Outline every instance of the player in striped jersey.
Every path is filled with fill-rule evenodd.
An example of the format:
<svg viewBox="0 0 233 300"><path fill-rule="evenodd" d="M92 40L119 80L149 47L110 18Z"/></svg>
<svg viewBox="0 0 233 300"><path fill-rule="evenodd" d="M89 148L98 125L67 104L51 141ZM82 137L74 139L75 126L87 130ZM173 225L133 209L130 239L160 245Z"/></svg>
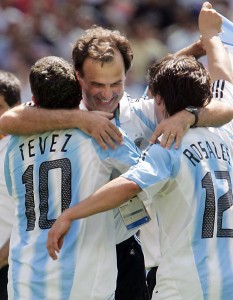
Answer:
<svg viewBox="0 0 233 300"><path fill-rule="evenodd" d="M113 113L115 118L112 122L120 125L135 142L143 148L152 134L157 122L154 112L154 103L153 99L146 100L142 98L133 101L124 91L125 76L131 66L132 55L130 47L126 38L117 31L106 30L99 27L95 27L86 31L82 37L78 39L76 44L73 49L73 60L82 88L83 100L80 106L81 110L94 110L96 109ZM116 242L121 256L124 260L119 259L118 262L123 261L122 267L119 265L119 274L123 274L122 280L118 277L116 299L120 299L124 297L129 300L142 299L147 299L142 284L145 276L144 263L142 255L134 255L134 253L140 254L141 250L132 232L128 232L122 225L122 221L118 211L116 211L116 223L117 233ZM9 120L10 127L16 129L15 134L23 126L27 130L36 132L51 129L66 128L70 126L77 126L78 118L73 124L74 116L74 110L70 111L58 111L31 109L31 118L30 117L30 111L22 118L14 118L17 115L14 110L13 118ZM177 121L176 117L171 118L170 125L163 126L165 130L161 144L170 144L176 136L178 143L183 133L194 121L193 115L185 111L183 111ZM199 124L202 125L212 117L212 125L215 121L216 113L209 114L209 109L204 108L199 110ZM124 62L113 64L111 60L105 59L111 56L109 54L114 53L113 48L119 50ZM98 139L103 146L105 140L109 140L109 133L104 131ZM222 119L221 114L222 104L217 110L217 117L226 121L226 114ZM156 245L158 254L155 260L156 265L159 261L159 244ZM92 121L96 130L100 122L95 119ZM97 63L93 64L91 58L98 61L103 62L103 66ZM116 75L115 71L116 67L121 66L121 72ZM226 113L232 116L232 108ZM100 44L105 39L106 43L104 47ZM126 256L129 256L129 261L125 260ZM183 126L177 125L182 121ZM1 118L0 127L4 119ZM159 125L156 132L160 132ZM30 118L34 123L30 124ZM111 131L115 132L111 126ZM173 132L173 136L169 134Z"/></svg>
<svg viewBox="0 0 233 300"><path fill-rule="evenodd" d="M138 161L139 153L133 142L128 139L123 132L124 143L115 150L111 149L104 151L93 139L77 129L48 132L31 136L13 136L9 143L5 161L5 174L8 191L14 198L17 206L16 219L11 238L10 247L9 286L9 299L19 300L26 299L42 299L57 300L61 299L80 300L88 299L97 300L109 300L114 298L117 272L116 265L115 240L115 227L113 211L97 215L74 223L70 232L65 241L65 245L57 261L53 261L47 253L46 244L48 231L62 211L76 204L105 183L109 181L113 168L123 172ZM30 75L30 82L35 102L38 107L57 108L73 108L78 107L80 100L80 93L73 68L65 61L56 57L46 57L38 61L32 68Z"/></svg>
<svg viewBox="0 0 233 300"><path fill-rule="evenodd" d="M162 257L158 270L156 288L153 295L153 299L179 300L193 299L228 300L233 298L233 233L232 212L231 208L233 204L232 193L232 181L233 177L232 164L232 122L218 128L192 128L185 136L178 151L173 146L170 150L162 148L159 144L150 145L141 157L140 162L123 175L109 183L75 207L66 211L57 221L49 233L48 248L51 256L55 256L55 251L59 251L57 241L60 237L64 238L64 234L74 220L117 206L137 194L143 200L145 196L151 198L155 206L159 221L160 237ZM179 57L169 56L161 62L152 66L150 70L150 86L156 102L156 110L160 115L162 119L184 108L188 105L204 106L211 100L210 85L210 76L203 66L191 57ZM199 26L208 58L208 65L213 85L213 96L223 100L232 105L233 88L232 69L227 53L218 36L218 32L221 28L221 18L207 1L203 6L199 16ZM111 190L112 196L108 197Z"/></svg>
<svg viewBox="0 0 233 300"><path fill-rule="evenodd" d="M0 189L1 193L0 202L0 300L7 300L8 298L7 292L8 272L8 265L9 243L10 236L14 220L14 210L15 210L13 198L9 196L6 186L4 175L4 159L8 142L10 138L10 136L1 133L0 138ZM19 105L21 100L20 97L20 81L13 73L1 70L0 71L0 115L5 111L16 105Z"/></svg>

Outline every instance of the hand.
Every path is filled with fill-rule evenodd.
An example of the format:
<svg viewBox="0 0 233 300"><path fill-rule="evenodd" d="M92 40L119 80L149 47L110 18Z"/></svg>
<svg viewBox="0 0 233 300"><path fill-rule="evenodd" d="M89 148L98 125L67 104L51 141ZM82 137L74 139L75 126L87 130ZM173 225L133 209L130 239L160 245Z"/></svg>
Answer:
<svg viewBox="0 0 233 300"><path fill-rule="evenodd" d="M49 254L53 260L56 260L57 258L57 253L59 253L63 245L65 235L68 231L71 225L71 221L67 218L65 217L64 212L55 222L50 230L49 230L48 234L47 245L47 249Z"/></svg>
<svg viewBox="0 0 233 300"><path fill-rule="evenodd" d="M222 17L213 9L211 4L208 2L204 2L202 8L200 12L198 21L199 27L199 29L203 38L208 37L214 35L218 35L219 32L221 32L222 22Z"/></svg>
<svg viewBox="0 0 233 300"><path fill-rule="evenodd" d="M178 149L182 140L183 137L187 131L194 122L194 116L190 113L184 110L183 110L166 119L164 119L159 123L150 139L150 143L154 143L158 141L157 140L162 134L162 137L160 143L161 146L166 148L170 148L173 142L175 141L175 149Z"/></svg>
<svg viewBox="0 0 233 300"><path fill-rule="evenodd" d="M93 137L101 147L105 150L107 150L109 146L114 149L116 148L116 143L121 144L122 142L123 137L119 129L108 119L113 117L113 115L114 114L100 111L95 111L89 112L91 111L87 112L83 112L84 116L82 120L82 124L80 125L79 123L79 128L87 134Z"/></svg>

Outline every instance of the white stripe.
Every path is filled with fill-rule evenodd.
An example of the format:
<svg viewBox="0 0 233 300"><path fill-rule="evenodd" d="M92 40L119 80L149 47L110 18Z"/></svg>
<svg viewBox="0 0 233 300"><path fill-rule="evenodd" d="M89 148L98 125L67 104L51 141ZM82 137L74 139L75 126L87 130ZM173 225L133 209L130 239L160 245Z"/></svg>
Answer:
<svg viewBox="0 0 233 300"><path fill-rule="evenodd" d="M219 35L228 52L232 64L233 66L233 23L229 20L223 16L221 14L223 22L222 27L223 32L219 33Z"/></svg>

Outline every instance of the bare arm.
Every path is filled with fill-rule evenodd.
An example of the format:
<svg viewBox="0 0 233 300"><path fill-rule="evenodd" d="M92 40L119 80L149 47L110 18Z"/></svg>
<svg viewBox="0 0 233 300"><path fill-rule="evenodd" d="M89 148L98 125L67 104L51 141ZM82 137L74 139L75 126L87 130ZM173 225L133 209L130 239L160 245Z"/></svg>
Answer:
<svg viewBox="0 0 233 300"><path fill-rule="evenodd" d="M114 114L103 112L88 112L77 109L69 110L52 110L33 107L29 107L24 105L20 105L4 113L0 118L0 128L2 132L10 134L23 135L28 135L48 131L72 128L79 128L87 134L95 138L103 149L107 149L107 144L114 149L116 146L114 141L120 144L122 141L122 135L115 125L109 120Z"/></svg>
<svg viewBox="0 0 233 300"><path fill-rule="evenodd" d="M53 259L57 259L56 251L58 254L63 244L65 234L67 233L70 227L73 220L84 218L100 212L106 211L117 207L131 198L141 191L138 185L132 181L126 179L122 177L118 177L105 185L84 200L80 202L76 205L64 211L61 215L56 221L53 225L48 234L47 247L49 254Z"/></svg>
<svg viewBox="0 0 233 300"><path fill-rule="evenodd" d="M200 38L199 40L188 46L187 47L180 50L175 53L176 56L185 55L192 55L197 59L205 55L206 55L206 51L203 47L202 39Z"/></svg>
<svg viewBox="0 0 233 300"><path fill-rule="evenodd" d="M199 16L199 28L202 35L203 44L207 52L208 64L208 68L213 81L220 79L232 82L233 73L230 60L226 50L223 45L218 35L221 29L222 20L220 15L213 9L210 3L205 2ZM186 111L182 111L165 120L158 125L150 140L151 143L155 142L159 136L163 134L161 142L161 146L169 148L174 141L176 140L175 147L178 148L184 135L186 132L194 122L194 116ZM217 101L212 100L210 104L206 107L199 109L199 120L197 124L200 127L215 127L223 125L231 121L233 117L233 107L225 103L215 100Z"/></svg>
<svg viewBox="0 0 233 300"><path fill-rule="evenodd" d="M0 269L4 267L4 266L8 264L9 248L9 244L10 240L8 239L5 243L0 249Z"/></svg>
<svg viewBox="0 0 233 300"><path fill-rule="evenodd" d="M160 143L162 147L170 148L173 142L175 141L175 148L178 149L180 145L182 139L185 134L189 128L193 125L195 120L194 116L190 113L184 110L182 110L176 114L160 122L160 123L156 128L153 134L150 139L150 143L155 143L162 134L162 138ZM228 104L222 102L217 100L212 100L208 106L199 109L199 120L197 124L198 127L216 127L221 126L229 122L233 119L233 107Z"/></svg>
<svg viewBox="0 0 233 300"><path fill-rule="evenodd" d="M201 33L204 46L206 50L208 62L208 69L210 73L212 80L215 81L219 79L226 80L230 82L233 82L232 75L232 69L230 60L226 50L218 34L221 30L222 22L222 17L214 10L209 2L205 2L202 7L202 9L199 15L199 29Z"/></svg>

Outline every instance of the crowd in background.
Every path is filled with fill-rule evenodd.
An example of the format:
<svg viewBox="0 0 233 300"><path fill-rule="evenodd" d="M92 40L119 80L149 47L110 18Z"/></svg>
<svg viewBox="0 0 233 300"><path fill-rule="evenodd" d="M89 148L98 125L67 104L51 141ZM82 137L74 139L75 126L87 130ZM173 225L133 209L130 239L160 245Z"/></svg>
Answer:
<svg viewBox="0 0 233 300"><path fill-rule="evenodd" d="M0 0L0 69L11 71L19 77L22 87L22 98L23 102L31 100L31 93L28 80L29 69L38 58L49 55L61 56L71 62L72 44L85 30L94 24L100 25L111 29L116 28L126 35L130 41L134 54L133 66L127 77L126 89L133 97L143 94L146 84L146 70L151 61L161 58L169 52L172 53L190 44L199 38L197 23L198 14L204 1L200 0L87 0ZM214 0L210 2L216 10L233 21L233 4L231 0Z"/></svg>

